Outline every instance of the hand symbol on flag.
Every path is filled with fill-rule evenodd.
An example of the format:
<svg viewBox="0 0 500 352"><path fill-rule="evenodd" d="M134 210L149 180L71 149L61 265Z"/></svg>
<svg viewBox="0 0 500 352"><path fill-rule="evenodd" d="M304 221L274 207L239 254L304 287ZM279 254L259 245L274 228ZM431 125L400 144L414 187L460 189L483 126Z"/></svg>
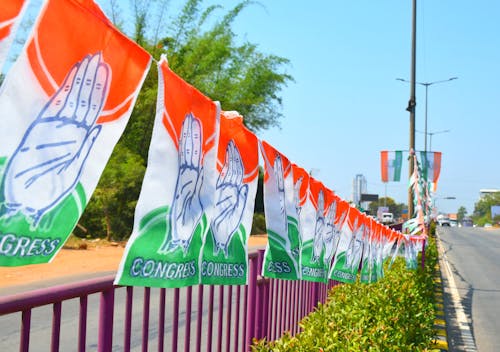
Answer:
<svg viewBox="0 0 500 352"><path fill-rule="evenodd" d="M325 248L325 255L324 259L326 264L330 264L331 259L335 253L339 242L343 225L348 212L347 210L342 214L338 222L335 224L335 217L336 209L331 208L333 216L332 227L330 230L329 225L330 223L328 219L327 225L327 231L325 231L325 236L324 240ZM328 218L328 213L326 217ZM336 201L335 206L336 208Z"/></svg>
<svg viewBox="0 0 500 352"><path fill-rule="evenodd" d="M349 246L346 252L346 258L344 268L348 269L353 271L358 264L360 259L362 246L362 238L364 230L364 224L357 228L357 224L358 220L356 218L353 228L356 230L354 230L350 241Z"/></svg>
<svg viewBox="0 0 500 352"><path fill-rule="evenodd" d="M217 255L221 249L227 259L228 254L228 246L232 237L237 230L241 222L247 199L248 191L248 186L243 183L243 176L244 170L241 156L234 142L231 140L226 149L225 163L217 181L216 188L216 198L214 219L211 225L212 232L215 242L214 254Z"/></svg>
<svg viewBox="0 0 500 352"><path fill-rule="evenodd" d="M319 191L317 206L315 232L313 242L313 252L311 260L313 262L317 262L321 254L323 246L323 233L325 225L324 213L324 195L322 190Z"/></svg>
<svg viewBox="0 0 500 352"><path fill-rule="evenodd" d="M280 155L277 155L275 159L274 166L274 170L275 180L277 188L278 193L280 216L280 222L278 231L279 235L284 236L288 236L288 223L286 211L285 193L283 164Z"/></svg>
<svg viewBox="0 0 500 352"><path fill-rule="evenodd" d="M325 230L323 236L323 244L325 249L324 260L325 264L329 264L330 261L333 255L334 245L334 241L338 235L338 231L336 231L335 220L336 210L337 206L337 202L335 201L329 206L325 220Z"/></svg>
<svg viewBox="0 0 500 352"><path fill-rule="evenodd" d="M168 232L165 239L158 252L163 253L169 252L181 247L186 254L197 226L203 214L203 210L200 198L200 193L203 180L203 168L201 165L202 143L202 128L200 120L190 113L185 118L183 122L179 144L179 171L174 195L169 216L169 221Z"/></svg>
<svg viewBox="0 0 500 352"><path fill-rule="evenodd" d="M301 208L300 201L300 191L303 180L303 177L300 177L294 185L294 202L298 218L299 219L300 219L300 215L302 207Z"/></svg>
<svg viewBox="0 0 500 352"><path fill-rule="evenodd" d="M86 56L82 61L75 64L66 77L62 85L55 93L26 131L22 140L8 163L4 178L4 199L5 211L9 217L21 212L33 219L33 225L37 225L44 214L56 206L68 194L75 188L80 178L86 160L102 127L96 123L107 97L111 70L99 54Z"/></svg>

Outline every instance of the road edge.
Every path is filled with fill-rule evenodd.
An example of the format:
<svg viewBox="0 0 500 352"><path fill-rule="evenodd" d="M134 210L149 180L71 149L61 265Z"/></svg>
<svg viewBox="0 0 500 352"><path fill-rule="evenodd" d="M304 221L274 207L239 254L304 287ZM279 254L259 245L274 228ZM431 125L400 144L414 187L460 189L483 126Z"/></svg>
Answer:
<svg viewBox="0 0 500 352"><path fill-rule="evenodd" d="M448 307L454 314L455 320L458 326L457 327L460 333L460 337L462 344L466 351L475 352L477 348L474 338L472 334L470 324L463 307L461 303L461 299L456 284L455 279L441 242L438 229L436 229L436 243L438 251L439 264L434 278L436 294L436 304L437 314L435 322L435 327L438 335L437 337L435 349L448 352L447 325L449 321L444 311L444 306L443 293L446 291L452 303L452 307ZM444 283L442 279L444 277Z"/></svg>

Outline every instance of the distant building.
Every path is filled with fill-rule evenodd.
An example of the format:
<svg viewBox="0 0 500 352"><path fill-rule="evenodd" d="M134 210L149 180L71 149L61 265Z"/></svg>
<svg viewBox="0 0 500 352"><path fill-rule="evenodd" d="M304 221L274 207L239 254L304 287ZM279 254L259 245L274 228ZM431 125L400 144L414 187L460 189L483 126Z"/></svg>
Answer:
<svg viewBox="0 0 500 352"><path fill-rule="evenodd" d="M481 189L480 192L480 198L484 198L485 196L490 195L497 193L500 193L500 189Z"/></svg>
<svg viewBox="0 0 500 352"><path fill-rule="evenodd" d="M367 193L367 182L365 177L361 174L357 174L353 180L352 197L352 201L356 206L360 206L364 208L365 210L367 207L367 202L363 202L363 204L361 204L361 194L366 193Z"/></svg>

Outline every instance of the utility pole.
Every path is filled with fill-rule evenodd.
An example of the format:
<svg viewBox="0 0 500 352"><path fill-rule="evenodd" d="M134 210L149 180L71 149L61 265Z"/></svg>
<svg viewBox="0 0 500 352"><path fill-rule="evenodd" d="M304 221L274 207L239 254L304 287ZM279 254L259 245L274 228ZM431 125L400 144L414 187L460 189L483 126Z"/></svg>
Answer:
<svg viewBox="0 0 500 352"><path fill-rule="evenodd" d="M414 169L412 156L415 150L415 114L416 100L415 96L416 80L416 13L417 7L416 0L412 0L412 38L411 61L410 95L410 100L409 100L407 109L410 113L410 129L409 148L410 152L409 171L409 179L412 176ZM408 193L408 220L413 216L413 196L411 188L409 188Z"/></svg>

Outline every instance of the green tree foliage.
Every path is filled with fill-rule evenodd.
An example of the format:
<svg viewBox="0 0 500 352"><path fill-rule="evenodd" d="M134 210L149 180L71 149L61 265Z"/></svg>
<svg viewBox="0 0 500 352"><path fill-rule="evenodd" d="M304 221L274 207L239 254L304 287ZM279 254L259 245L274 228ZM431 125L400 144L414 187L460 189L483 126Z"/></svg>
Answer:
<svg viewBox="0 0 500 352"><path fill-rule="evenodd" d="M88 205L80 221L81 226L83 226L87 232L84 234L92 237L105 237L109 240L121 240L129 236L132 229L134 212L145 170L142 159L135 153L131 151L122 144L118 144L108 163L102 175L98 185L92 197L92 201Z"/></svg>
<svg viewBox="0 0 500 352"><path fill-rule="evenodd" d="M396 202L393 198L389 197L385 198L386 197L381 197L383 198L380 198L376 201L370 202L369 207L370 214L375 215L377 214L377 211L379 207L387 206L389 208L389 212L393 213L395 219L401 217L403 210L407 208L406 204L400 203L396 203Z"/></svg>
<svg viewBox="0 0 500 352"><path fill-rule="evenodd" d="M465 207L461 205L457 211L457 220L459 223L466 217L467 213L467 211Z"/></svg>
<svg viewBox="0 0 500 352"><path fill-rule="evenodd" d="M489 194L482 197L477 203L476 201L474 211L472 217L475 224L482 226L486 223L490 223L493 221L491 211L491 206L500 205L500 192Z"/></svg>
<svg viewBox="0 0 500 352"><path fill-rule="evenodd" d="M133 18L131 29L124 28L127 22L121 17L123 4L115 0L109 0L104 8L114 23L158 60L162 54L166 54L172 70L211 99L220 101L224 110L238 110L245 118L245 125L255 132L280 125L282 103L280 92L293 78L284 71L289 62L285 58L260 52L255 44L244 41L239 41L231 26L241 12L254 2L244 1L224 13L221 6L215 5L204 8L201 0L185 0L182 9L169 15L169 0L130 0L129 5ZM158 76L154 63L146 77L127 127L104 172L84 215L78 226L87 230L86 236L122 239L130 235L133 224L133 214L145 169L156 109Z"/></svg>

